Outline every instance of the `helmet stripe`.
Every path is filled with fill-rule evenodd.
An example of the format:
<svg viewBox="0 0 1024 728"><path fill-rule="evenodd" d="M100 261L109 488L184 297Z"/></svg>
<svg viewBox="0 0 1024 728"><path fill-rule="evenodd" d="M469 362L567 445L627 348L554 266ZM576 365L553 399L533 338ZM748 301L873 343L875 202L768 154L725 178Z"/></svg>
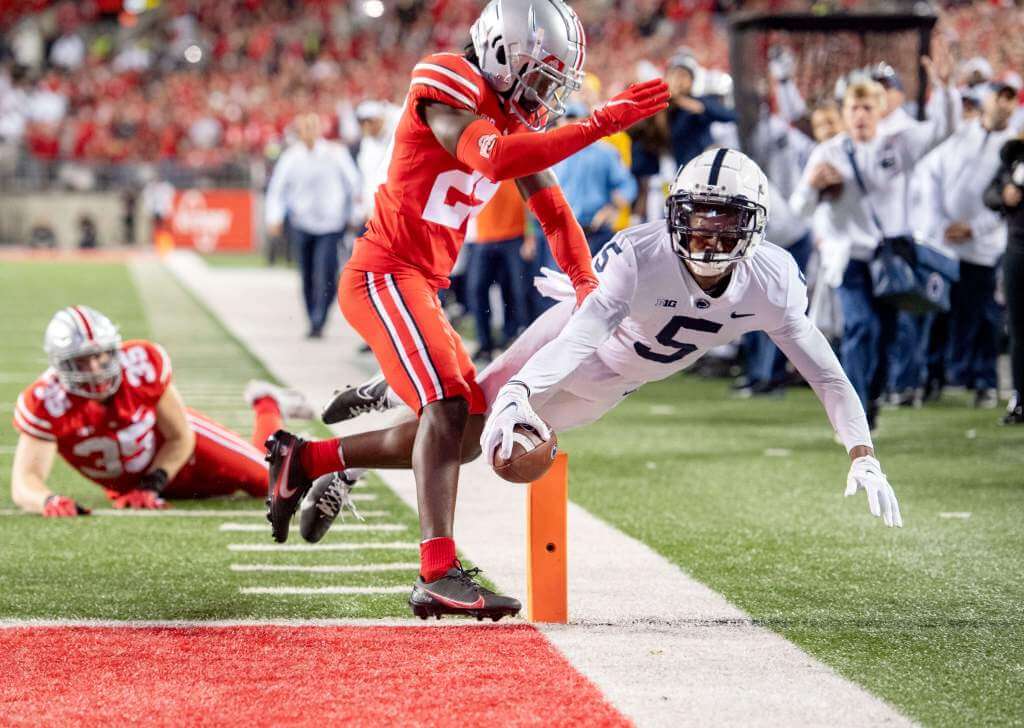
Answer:
<svg viewBox="0 0 1024 728"><path fill-rule="evenodd" d="M578 15L570 9L573 14L578 33L577 44L578 54L577 61L574 65L575 70L579 71L583 68L585 56L585 46L586 42L584 29Z"/></svg>
<svg viewBox="0 0 1024 728"><path fill-rule="evenodd" d="M723 147L718 150L711 166L708 183L709 186L717 185L721 169L725 158L729 150L728 148Z"/></svg>
<svg viewBox="0 0 1024 728"><path fill-rule="evenodd" d="M75 306L70 309L76 317L79 323L79 326L85 330L87 340L93 340L93 332L86 315L78 306Z"/></svg>

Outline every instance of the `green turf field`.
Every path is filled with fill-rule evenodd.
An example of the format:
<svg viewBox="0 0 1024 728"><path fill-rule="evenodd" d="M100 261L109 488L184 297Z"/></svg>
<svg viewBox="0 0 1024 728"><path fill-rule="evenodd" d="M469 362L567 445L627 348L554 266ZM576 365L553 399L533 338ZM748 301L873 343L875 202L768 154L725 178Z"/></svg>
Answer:
<svg viewBox="0 0 1024 728"><path fill-rule="evenodd" d="M996 427L997 413L973 410L956 400L920 411L885 411L876 444L902 505L906 528L890 531L868 515L864 497L842 498L848 460L833 442L823 413L809 391L793 391L784 400L730 401L721 382L675 377L639 391L604 421L561 439L571 458L571 497L595 514L641 540L801 647L926 725L1010 725L1024 722L1024 493L1022 432ZM270 544L269 531L220 531L220 523L261 524L261 504L249 499L223 499L177 507L251 509L247 515L223 517L97 517L69 523L18 515L0 517L0 617L169 618L407 616L403 593L369 596L250 595L239 590L267 584L308 587L324 584L408 586L413 571L348 574L231 571L230 566L416 562L415 550L351 552L229 552L228 544ZM75 302L95 305L119 322L126 336L149 336L165 344L174 362L176 380L189 402L247 437L251 423L240 390L251 376L266 376L261 367L158 267L135 273L120 265L18 263L0 267L0 283L14 311L0 325L0 404L8 421L17 392L45 366L39 346L44 325L55 308ZM329 534L324 543L417 541L413 513L373 479L360 491L376 498L358 505L384 514L366 520L407 525L405 533ZM103 506L100 490L58 465L53 486L94 506ZM5 427L0 438L0 508L11 508L8 478L14 435ZM639 574L637 588L658 589Z"/></svg>

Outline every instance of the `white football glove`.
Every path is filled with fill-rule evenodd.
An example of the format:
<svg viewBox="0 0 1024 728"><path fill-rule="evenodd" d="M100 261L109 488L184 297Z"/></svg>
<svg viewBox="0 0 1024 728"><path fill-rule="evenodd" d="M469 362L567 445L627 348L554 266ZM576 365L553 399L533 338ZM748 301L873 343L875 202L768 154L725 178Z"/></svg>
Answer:
<svg viewBox="0 0 1024 728"><path fill-rule="evenodd" d="M528 400L528 390L524 384L516 382L509 382L501 388L492 406L480 440L482 451L493 468L496 451L503 459L511 456L514 442L513 431L517 424L531 427L544 439L550 438L550 430L532 408Z"/></svg>
<svg viewBox="0 0 1024 728"><path fill-rule="evenodd" d="M886 526L902 527L903 523L895 494L877 459L871 456L861 456L852 462L848 477L845 497L853 496L862 488L867 494L869 508L872 515L882 518Z"/></svg>

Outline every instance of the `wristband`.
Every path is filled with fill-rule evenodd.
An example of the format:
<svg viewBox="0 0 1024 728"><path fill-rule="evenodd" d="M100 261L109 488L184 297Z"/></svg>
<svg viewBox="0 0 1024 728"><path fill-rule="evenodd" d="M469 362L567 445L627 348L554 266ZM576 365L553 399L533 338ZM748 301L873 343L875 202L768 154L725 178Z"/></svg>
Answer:
<svg viewBox="0 0 1024 728"><path fill-rule="evenodd" d="M167 472L162 468L158 468L142 476L139 485L140 489L147 490L151 490L161 495L167 484L169 479Z"/></svg>

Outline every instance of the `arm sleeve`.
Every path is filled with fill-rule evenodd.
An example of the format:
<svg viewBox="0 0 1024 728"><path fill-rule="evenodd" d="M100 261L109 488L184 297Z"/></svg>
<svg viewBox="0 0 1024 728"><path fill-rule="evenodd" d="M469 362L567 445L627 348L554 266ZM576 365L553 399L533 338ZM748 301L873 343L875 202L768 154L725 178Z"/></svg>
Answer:
<svg viewBox="0 0 1024 728"><path fill-rule="evenodd" d="M924 123L912 124L900 133L907 145L907 149L912 161L917 161L953 133L955 124L954 106L959 104L959 93L945 86L932 86L932 97L929 101L928 106L930 112L936 112Z"/></svg>
<svg viewBox="0 0 1024 728"><path fill-rule="evenodd" d="M337 152L338 162L341 174L344 180L344 184L349 194L348 207L350 219L355 211L361 210L364 202L362 198L362 177L347 147L339 144Z"/></svg>
<svg viewBox="0 0 1024 728"><path fill-rule="evenodd" d="M830 422L848 452L854 447L860 445L872 446L866 415L859 398L825 337L812 323L806 315L807 298L805 285L791 277L790 300L781 324L776 330L767 332L773 341L810 385L824 407Z"/></svg>
<svg viewBox="0 0 1024 728"><path fill-rule="evenodd" d="M13 426L16 431L47 442L55 442L57 438L54 431L54 423L46 410L42 399L36 395L37 382L32 384L18 396L14 409Z"/></svg>
<svg viewBox="0 0 1024 728"><path fill-rule="evenodd" d="M285 198L288 174L287 170L291 156L285 151L279 159L273 170L266 194L265 205L265 221L267 225L275 225L283 222L287 211Z"/></svg>
<svg viewBox="0 0 1024 728"><path fill-rule="evenodd" d="M934 245L943 245L945 237L945 231L951 221L945 211L942 197L941 162L941 148L937 148L925 157L914 172L916 178L915 182L919 191L918 208L923 230L928 241Z"/></svg>
<svg viewBox="0 0 1024 728"><path fill-rule="evenodd" d="M538 191L529 198L528 205L538 220L548 241L552 253L559 266L569 277L575 289L579 290L581 286L593 287L598 282L594 274L589 249L583 232L560 188L555 185Z"/></svg>
<svg viewBox="0 0 1024 728"><path fill-rule="evenodd" d="M543 171L574 154L604 136L597 126L589 119L567 124L549 131L533 133L518 133L503 135L490 121L478 119L465 128L459 139L456 156L460 161L494 181L500 181L522 177Z"/></svg>
<svg viewBox="0 0 1024 728"><path fill-rule="evenodd" d="M610 259L602 274L599 287L588 297L559 334L534 354L514 378L528 386L531 396L544 394L559 384L608 339L629 312L637 280L635 256L630 245L617 238L617 244L622 252Z"/></svg>

